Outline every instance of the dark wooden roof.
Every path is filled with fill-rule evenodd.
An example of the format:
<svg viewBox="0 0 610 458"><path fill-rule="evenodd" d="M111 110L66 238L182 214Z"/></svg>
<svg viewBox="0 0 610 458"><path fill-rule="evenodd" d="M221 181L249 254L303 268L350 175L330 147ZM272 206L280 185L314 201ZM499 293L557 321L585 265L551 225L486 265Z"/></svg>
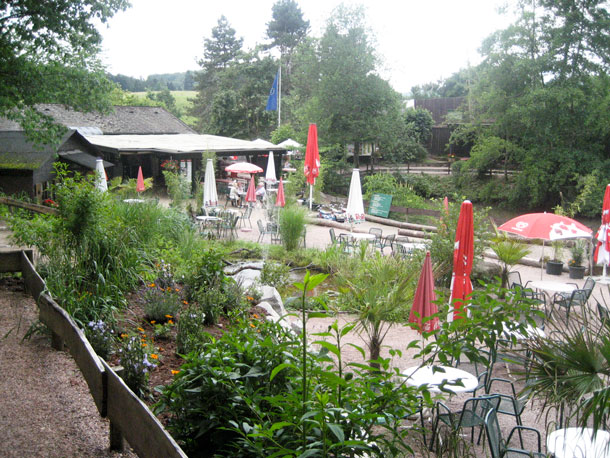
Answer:
<svg viewBox="0 0 610 458"><path fill-rule="evenodd" d="M50 116L58 123L71 129L84 128L98 128L104 135L123 134L193 134L195 131L163 108L159 107L133 106L115 106L112 112L107 114L78 112L57 104L39 104L35 108L42 113ZM0 131L22 131L21 127L15 122L0 118Z"/></svg>
<svg viewBox="0 0 610 458"><path fill-rule="evenodd" d="M447 115L452 112L456 111L462 104L466 102L466 97L448 97L446 98L414 99L415 108L424 108L431 112L434 121L435 127L447 126ZM449 119L449 121L453 121L459 123L462 119Z"/></svg>

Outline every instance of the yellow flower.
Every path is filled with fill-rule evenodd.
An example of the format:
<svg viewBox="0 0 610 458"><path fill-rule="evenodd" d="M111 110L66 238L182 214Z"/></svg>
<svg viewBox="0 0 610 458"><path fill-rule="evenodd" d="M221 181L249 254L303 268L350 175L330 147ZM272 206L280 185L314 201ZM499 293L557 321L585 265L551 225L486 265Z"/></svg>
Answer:
<svg viewBox="0 0 610 458"><path fill-rule="evenodd" d="M253 314L253 318L258 319L259 319L259 316L257 314Z"/></svg>
<svg viewBox="0 0 610 458"><path fill-rule="evenodd" d="M128 334L123 333L119 336L122 338L124 338L128 337Z"/></svg>
<svg viewBox="0 0 610 458"><path fill-rule="evenodd" d="M188 305L188 301L184 300L181 302L185 305Z"/></svg>
<svg viewBox="0 0 610 458"><path fill-rule="evenodd" d="M175 288L175 292L180 292L180 289L179 288Z"/></svg>
<svg viewBox="0 0 610 458"><path fill-rule="evenodd" d="M174 322L170 319L169 321L168 319L168 324L174 324Z"/></svg>
<svg viewBox="0 0 610 458"><path fill-rule="evenodd" d="M141 327L136 328L141 332L143 333L146 331Z"/></svg>
<svg viewBox="0 0 610 458"><path fill-rule="evenodd" d="M148 286L152 288L154 288L156 286L154 282L152 284L151 282Z"/></svg>
<svg viewBox="0 0 610 458"><path fill-rule="evenodd" d="M152 324L156 324L156 321L155 320L151 320L150 323Z"/></svg>
<svg viewBox="0 0 610 458"><path fill-rule="evenodd" d="M250 296L246 296L246 299L250 301L253 301L254 299L254 298Z"/></svg>
<svg viewBox="0 0 610 458"><path fill-rule="evenodd" d="M255 328L257 327L252 323L249 323L250 327Z"/></svg>
<svg viewBox="0 0 610 458"><path fill-rule="evenodd" d="M171 291L171 287L168 286L166 289L167 292L170 292Z"/></svg>
<svg viewBox="0 0 610 458"><path fill-rule="evenodd" d="M168 314L164 316L169 319L173 318L173 316Z"/></svg>
<svg viewBox="0 0 610 458"><path fill-rule="evenodd" d="M171 370L171 372L174 376L175 375L179 374L180 371L178 370Z"/></svg>
<svg viewBox="0 0 610 458"><path fill-rule="evenodd" d="M141 345L142 347L146 347L147 345L147 343L142 343Z"/></svg>
<svg viewBox="0 0 610 458"><path fill-rule="evenodd" d="M158 360L158 355L153 353L152 354L151 352L150 357L156 360L157 358Z"/></svg>

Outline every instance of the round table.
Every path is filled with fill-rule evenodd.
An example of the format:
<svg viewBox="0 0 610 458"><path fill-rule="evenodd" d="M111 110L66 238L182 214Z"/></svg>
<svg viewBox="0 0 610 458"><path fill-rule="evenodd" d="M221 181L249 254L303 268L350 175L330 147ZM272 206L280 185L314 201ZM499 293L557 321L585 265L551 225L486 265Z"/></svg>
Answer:
<svg viewBox="0 0 610 458"><path fill-rule="evenodd" d="M593 434L594 430L591 428L567 428L557 430L549 434L546 441L547 451L552 454L557 458L595 458L610 457L610 433L603 430L598 430L594 439Z"/></svg>
<svg viewBox="0 0 610 458"><path fill-rule="evenodd" d="M412 386L417 386L428 385L429 390L435 392L441 392L440 385L446 382L443 388L454 393L469 392L474 390L478 385L477 377L463 370L446 366L414 366L408 368L402 372L402 375L407 377L407 383ZM456 382L461 379L463 386L451 383Z"/></svg>
<svg viewBox="0 0 610 458"><path fill-rule="evenodd" d="M507 324L503 322L503 331L504 335L508 338L514 337L518 340L525 340L530 339L534 337L540 337L544 338L545 334L543 330L537 327L535 328L529 324L526 324L525 328L527 336L516 329L511 330Z"/></svg>
<svg viewBox="0 0 610 458"><path fill-rule="evenodd" d="M541 290L550 293L570 293L576 289L576 286L556 281L542 280L539 281L531 281L528 285L528 287L535 289Z"/></svg>
<svg viewBox="0 0 610 458"><path fill-rule="evenodd" d="M377 237L373 234L367 233L342 233L338 235L341 236L346 237L350 237L355 240L373 240Z"/></svg>

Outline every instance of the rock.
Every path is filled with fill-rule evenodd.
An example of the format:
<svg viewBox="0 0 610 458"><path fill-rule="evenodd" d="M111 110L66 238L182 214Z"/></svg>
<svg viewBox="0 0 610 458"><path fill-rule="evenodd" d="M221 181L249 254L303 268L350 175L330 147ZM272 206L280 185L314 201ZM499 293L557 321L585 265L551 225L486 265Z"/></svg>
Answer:
<svg viewBox="0 0 610 458"><path fill-rule="evenodd" d="M473 272L473 282L474 284L474 279L479 278L483 279L486 281L492 281L496 277L500 277L502 269L501 266L493 262L484 261L478 263L477 266L476 271Z"/></svg>
<svg viewBox="0 0 610 458"><path fill-rule="evenodd" d="M267 319L275 322L280 321L281 317L273 308L268 302L264 301L258 303L257 306L260 307L265 310L265 311L267 315Z"/></svg>
<svg viewBox="0 0 610 458"><path fill-rule="evenodd" d="M240 263L230 266L225 267L224 270L225 274L231 276L235 275L241 271L246 270L262 270L264 263L262 260L257 262L246 262Z"/></svg>
<svg viewBox="0 0 610 458"><path fill-rule="evenodd" d="M260 278L260 270L250 269L244 269L237 273L233 277L238 284L240 284L243 290L247 290L254 282Z"/></svg>
<svg viewBox="0 0 610 458"><path fill-rule="evenodd" d="M287 313L280 295L276 288L267 285L263 285L259 288L262 294L261 301L267 301L275 311L275 312L281 316L285 315Z"/></svg>

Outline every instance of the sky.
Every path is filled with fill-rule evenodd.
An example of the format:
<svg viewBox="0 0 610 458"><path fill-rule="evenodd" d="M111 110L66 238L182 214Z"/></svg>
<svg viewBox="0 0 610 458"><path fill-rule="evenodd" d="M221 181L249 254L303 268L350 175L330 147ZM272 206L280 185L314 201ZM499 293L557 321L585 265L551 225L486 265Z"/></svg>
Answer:
<svg viewBox="0 0 610 458"><path fill-rule="evenodd" d="M478 64L481 60L478 50L484 38L495 31L507 27L513 20L508 14L499 14L498 8L506 4L506 0L343 0L345 5L364 5L367 24L375 37L376 49L382 63L379 68L380 76L389 81L395 90L405 94L414 86L446 78L462 68ZM225 15L238 36L244 38L244 48L248 49L266 41L266 25L271 19L273 0L131 0L132 7L115 15L107 24L99 26L103 39L102 59L110 73L145 78L151 74L181 72L200 69L197 62L203 55L203 39L209 38L221 15ZM333 10L342 2L338 0L298 0L305 19L310 21L310 34L319 38Z"/></svg>

